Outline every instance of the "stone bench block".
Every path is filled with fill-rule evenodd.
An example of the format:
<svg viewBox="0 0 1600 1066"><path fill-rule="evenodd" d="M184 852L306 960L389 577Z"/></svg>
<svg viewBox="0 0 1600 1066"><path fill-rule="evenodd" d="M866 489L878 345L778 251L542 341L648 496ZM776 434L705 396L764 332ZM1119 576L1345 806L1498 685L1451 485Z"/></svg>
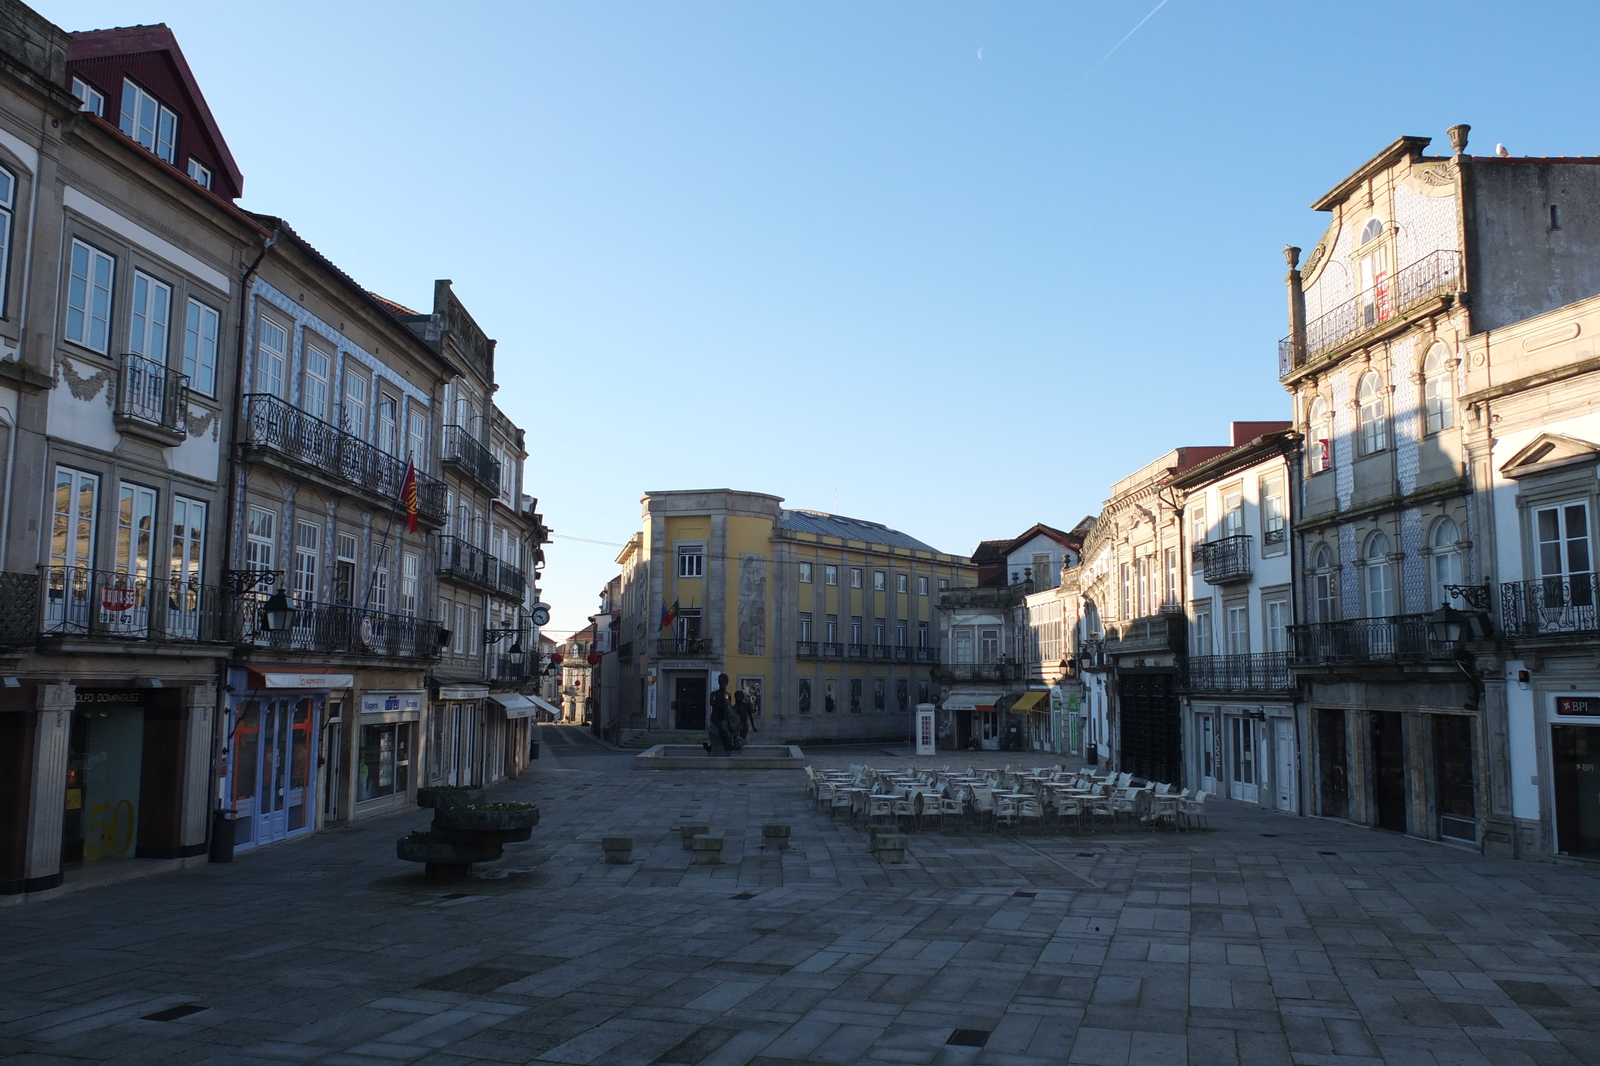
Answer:
<svg viewBox="0 0 1600 1066"><path fill-rule="evenodd" d="M690 850L692 846L692 841L695 836L708 834L710 830L709 825L686 825L679 827L683 850Z"/></svg>
<svg viewBox="0 0 1600 1066"><path fill-rule="evenodd" d="M763 845L780 850L787 850L791 834L791 827L787 825L775 824L767 824L762 827Z"/></svg>
<svg viewBox="0 0 1600 1066"><path fill-rule="evenodd" d="M720 857L724 842L724 837L705 834L699 834L690 839L690 848L694 855L695 864L708 865L715 865L720 863Z"/></svg>
<svg viewBox="0 0 1600 1066"><path fill-rule="evenodd" d="M606 864L623 865L631 863L631 856L634 844L633 838L625 837L604 837L601 842Z"/></svg>

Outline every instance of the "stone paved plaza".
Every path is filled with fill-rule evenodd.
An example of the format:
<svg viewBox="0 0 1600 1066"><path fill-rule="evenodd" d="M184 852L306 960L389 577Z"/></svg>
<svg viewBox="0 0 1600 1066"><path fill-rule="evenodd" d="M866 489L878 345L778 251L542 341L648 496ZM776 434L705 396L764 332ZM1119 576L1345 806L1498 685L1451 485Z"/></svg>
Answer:
<svg viewBox="0 0 1600 1066"><path fill-rule="evenodd" d="M394 838L429 821L421 810L243 854L233 863L157 874L0 911L0 1062L30 1066L60 1063L375 1064L560 1063L583 1064L992 1063L1197 1064L1540 1064L1600 1062L1600 875L1585 869L1507 862L1377 832L1219 804L1207 833L914 834L906 866L883 867L868 854L863 833L808 807L799 772L644 772L568 730L545 726L547 759L494 797L539 802L543 824L469 886L434 886L394 858ZM692 866L673 828L700 820L727 834L724 866ZM632 866L604 866L598 838L621 833L639 841ZM763 853L759 827L772 820L793 826L792 851ZM818 755L818 763L909 761L879 748Z"/></svg>

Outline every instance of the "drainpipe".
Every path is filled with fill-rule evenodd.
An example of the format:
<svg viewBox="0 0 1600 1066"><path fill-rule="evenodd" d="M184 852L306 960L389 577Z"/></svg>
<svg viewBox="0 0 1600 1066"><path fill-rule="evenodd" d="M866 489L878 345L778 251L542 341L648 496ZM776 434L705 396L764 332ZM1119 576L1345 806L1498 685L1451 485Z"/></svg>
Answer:
<svg viewBox="0 0 1600 1066"><path fill-rule="evenodd" d="M219 706L213 720L212 761L210 792L215 803L212 822L213 832L222 810L222 796L217 792L221 777L221 769L217 756L225 751L225 745L231 742L231 731L228 740L223 739L222 728L227 717L226 708L229 675L232 659L232 655L220 661L218 681ZM237 372L242 376L245 365L245 323L250 303L248 283L267 253L278 240L278 228L274 227L273 233L266 239L256 257L240 277L240 293L241 305L237 328ZM233 528L233 514L242 493L243 470L234 471L234 455L230 453L227 502L225 514L226 528ZM241 404L236 412L232 449L236 450L243 419ZM243 395L244 385L239 381L239 395ZM231 862L231 849L226 860Z"/></svg>

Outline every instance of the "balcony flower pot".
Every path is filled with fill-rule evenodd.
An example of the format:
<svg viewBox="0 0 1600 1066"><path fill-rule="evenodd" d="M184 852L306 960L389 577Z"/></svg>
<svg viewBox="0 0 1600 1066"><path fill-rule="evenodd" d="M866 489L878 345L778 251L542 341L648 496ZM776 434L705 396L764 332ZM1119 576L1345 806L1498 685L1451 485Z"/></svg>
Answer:
<svg viewBox="0 0 1600 1066"><path fill-rule="evenodd" d="M434 786L432 787L419 787L417 795L417 806L424 808L440 809L450 807L475 806L483 804L486 792L481 788L466 786Z"/></svg>

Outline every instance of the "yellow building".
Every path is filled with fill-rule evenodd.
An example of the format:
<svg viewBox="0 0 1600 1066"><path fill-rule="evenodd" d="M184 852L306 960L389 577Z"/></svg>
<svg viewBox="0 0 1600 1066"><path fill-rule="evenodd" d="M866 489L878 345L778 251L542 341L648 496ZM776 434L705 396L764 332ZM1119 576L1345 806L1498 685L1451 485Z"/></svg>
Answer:
<svg viewBox="0 0 1600 1066"><path fill-rule="evenodd" d="M622 568L621 681L616 712L623 730L703 730L716 675L723 674L755 704L762 741L804 741L810 738L896 738L910 735L913 707L938 695L929 673L939 660L937 599L940 589L976 582L976 570L967 558L944 553L882 524L812 511L786 509L775 495L719 489L647 493L642 499L642 527L616 559Z"/></svg>

